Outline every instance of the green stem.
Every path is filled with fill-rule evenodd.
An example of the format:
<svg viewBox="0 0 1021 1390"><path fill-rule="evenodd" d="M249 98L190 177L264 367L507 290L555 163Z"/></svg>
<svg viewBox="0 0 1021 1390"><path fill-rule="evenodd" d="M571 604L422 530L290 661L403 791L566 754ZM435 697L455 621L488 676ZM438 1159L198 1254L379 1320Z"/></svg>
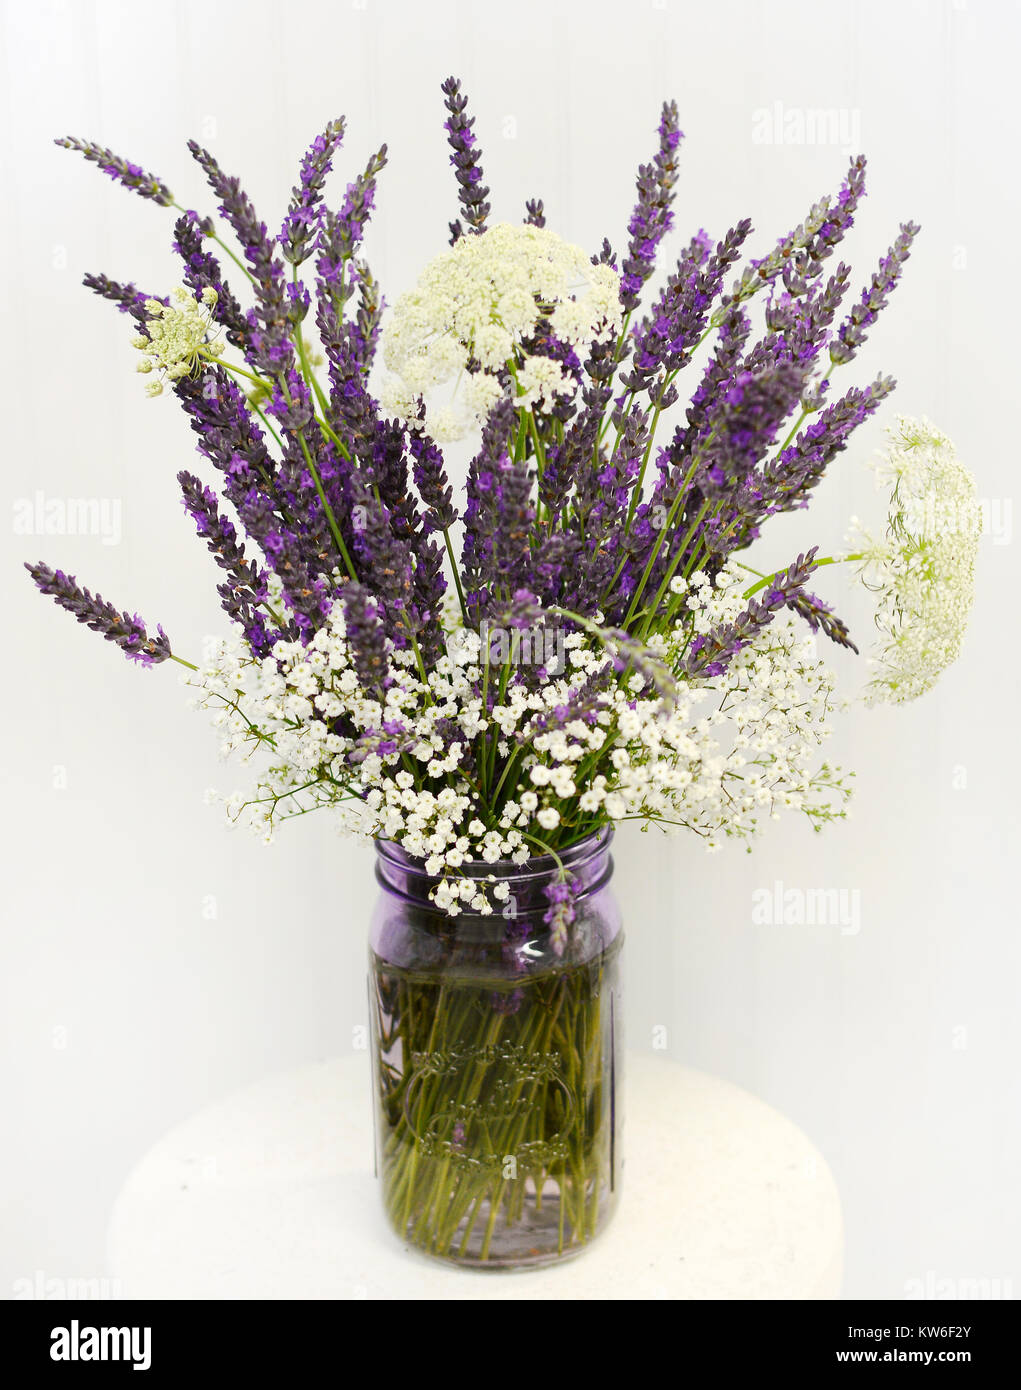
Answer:
<svg viewBox="0 0 1021 1390"><path fill-rule="evenodd" d="M443 528L442 532L446 550L450 563L454 583L465 628L469 628L469 619L458 564L456 560L448 528Z"/></svg>

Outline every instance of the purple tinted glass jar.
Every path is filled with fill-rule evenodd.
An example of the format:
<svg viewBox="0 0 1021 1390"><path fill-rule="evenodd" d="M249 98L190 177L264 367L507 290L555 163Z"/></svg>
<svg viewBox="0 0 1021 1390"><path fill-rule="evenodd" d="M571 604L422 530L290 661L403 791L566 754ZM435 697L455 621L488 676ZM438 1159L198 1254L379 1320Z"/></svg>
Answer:
<svg viewBox="0 0 1021 1390"><path fill-rule="evenodd" d="M436 880L392 842L377 842L377 876L382 888L371 928L370 953L377 1157L387 1213L399 1236L423 1252L478 1269L550 1264L580 1252L603 1227L617 1202L620 1166L621 1000L619 965L622 936L619 912L610 887L612 830L603 829L558 854L564 870L574 879L574 917L561 955L555 948L547 891L561 880L562 869L552 856L536 857L520 867L509 863L465 865L463 873L488 881L493 914L439 912L428 899ZM491 894L496 884L507 884L507 896Z"/></svg>

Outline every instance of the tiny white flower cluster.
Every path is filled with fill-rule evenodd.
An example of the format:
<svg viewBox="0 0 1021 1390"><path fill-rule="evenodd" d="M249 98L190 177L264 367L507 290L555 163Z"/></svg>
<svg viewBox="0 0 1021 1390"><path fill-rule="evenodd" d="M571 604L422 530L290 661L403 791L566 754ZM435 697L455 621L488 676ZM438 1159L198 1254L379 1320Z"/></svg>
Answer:
<svg viewBox="0 0 1021 1390"><path fill-rule="evenodd" d="M517 377L519 407L548 407L574 387L560 364L547 356L526 352L521 343L532 335L540 318L547 319L558 342L573 347L618 331L621 321L618 274L608 265L593 265L585 252L543 227L497 223L481 234L464 236L425 268L415 288L400 297L383 333L384 363L394 375L383 385L383 407L418 424L418 399L425 399L427 428L440 443L459 438L483 420L503 393L497 374L508 369ZM448 382L461 387L462 409L454 400L439 408L429 398Z"/></svg>
<svg viewBox="0 0 1021 1390"><path fill-rule="evenodd" d="M389 650L389 681L382 702L360 689L346 636L342 604L308 645L282 641L260 662L241 641L223 642L206 669L188 678L224 733L223 753L266 754L257 789L226 802L232 821L244 813L270 839L276 821L322 806L335 807L342 830L396 841L440 880L434 900L444 910L492 911L484 882L462 873L467 864L522 863L563 835L573 839L607 821L641 819L674 831L694 829L713 850L728 836L750 836L764 811L775 819L781 807L800 809L817 823L841 814L828 799L847 795L839 779L813 767L816 751L830 731L833 677L787 618L779 618L716 679L680 685L675 698L667 701L635 671L617 672L607 646L584 631L565 634L568 671L536 688L511 682L487 719L479 695L481 646L477 633L463 632L423 680L409 654ZM733 618L743 605L735 576L725 570L715 589L701 573L683 590L683 616L669 641L661 639L652 648L666 664L678 662L693 634ZM495 747L497 780L487 768Z"/></svg>
<svg viewBox="0 0 1021 1390"><path fill-rule="evenodd" d="M974 477L958 458L950 440L928 422L902 416L888 431L890 445L875 467L878 485L890 490L891 502L887 533L877 538L856 524L850 542L860 555L859 574L866 586L877 595L877 626L881 634L878 654L870 660L876 671L866 691L867 702L905 703L930 689L944 670L958 657L974 596L975 565L982 524Z"/></svg>
<svg viewBox="0 0 1021 1390"><path fill-rule="evenodd" d="M176 287L171 293L172 304L166 305L155 299L146 300L145 307L147 317L146 334L137 334L131 344L144 354L137 367L138 372L148 374L156 370L162 372L170 381L176 381L194 373L202 358L216 357L223 352L223 343L216 338L217 328L211 316L218 299L216 291L210 287L202 289L199 301L186 287ZM162 393L164 384L158 379L153 379L146 384L146 393L154 398Z"/></svg>

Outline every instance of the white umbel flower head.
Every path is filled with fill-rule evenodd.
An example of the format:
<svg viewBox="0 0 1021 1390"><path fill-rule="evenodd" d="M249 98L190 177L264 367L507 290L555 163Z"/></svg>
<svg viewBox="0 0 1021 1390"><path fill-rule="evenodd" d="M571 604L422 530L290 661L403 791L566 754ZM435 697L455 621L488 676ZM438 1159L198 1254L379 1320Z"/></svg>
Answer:
<svg viewBox="0 0 1021 1390"><path fill-rule="evenodd" d="M198 300L188 288L176 287L171 293L171 303L166 305L155 299L145 301L146 332L133 338L133 346L144 354L136 370L145 374L160 372L172 382L193 374L201 365L202 361L217 357L223 350L223 343L215 338L218 330L211 314L219 296L210 286L203 289ZM161 394L162 386L157 378L147 383L146 392L152 396Z"/></svg>
<svg viewBox="0 0 1021 1390"><path fill-rule="evenodd" d="M418 424L418 397L426 398L426 425L440 442L460 437L483 419L501 392L496 375L508 367L517 377L527 403L549 404L554 396L571 391L572 383L548 356L529 352L524 345L541 318L549 321L554 338L572 348L620 330L619 276L609 265L593 265L585 252L544 227L498 223L479 235L465 235L424 269L415 288L401 296L385 328L382 343L384 363L392 374L381 394L386 408ZM455 387L466 376L458 410L451 400L430 401L442 387Z"/></svg>
<svg viewBox="0 0 1021 1390"><path fill-rule="evenodd" d="M902 416L888 431L889 447L876 465L877 482L890 490L890 513L886 536L877 538L858 527L852 537L853 548L861 553L859 576L877 598L876 624L882 637L873 660L874 673L865 695L869 703L901 703L918 697L932 687L942 672L958 657L974 595L975 564L981 529L981 516L973 474L959 461L951 440L927 421Z"/></svg>

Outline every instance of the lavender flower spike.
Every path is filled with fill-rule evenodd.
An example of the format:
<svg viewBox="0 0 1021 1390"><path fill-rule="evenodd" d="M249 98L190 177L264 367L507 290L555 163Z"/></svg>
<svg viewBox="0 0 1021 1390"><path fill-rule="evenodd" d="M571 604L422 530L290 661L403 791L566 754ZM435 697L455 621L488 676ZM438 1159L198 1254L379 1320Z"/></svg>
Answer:
<svg viewBox="0 0 1021 1390"><path fill-rule="evenodd" d="M328 124L323 134L319 135L306 153L302 162L298 184L292 191L292 196L279 238L283 257L294 265L299 265L310 256L315 248L314 233L318 225L322 193L326 178L332 167L332 160L343 139L345 124L344 118L340 117Z"/></svg>
<svg viewBox="0 0 1021 1390"><path fill-rule="evenodd" d="M868 329L874 324L879 312L886 304L900 277L904 264L909 257L911 245L920 228L916 223L908 222L901 225L900 234L886 256L880 262L858 303L853 306L847 318L840 326L829 348L831 361L842 364L851 361L866 338Z"/></svg>
<svg viewBox="0 0 1021 1390"><path fill-rule="evenodd" d="M129 313L141 327L146 323L147 313L144 306L147 300L158 297L138 291L135 285L130 282L122 284L104 275L87 273L83 278L83 284L99 296L117 304L120 312Z"/></svg>
<svg viewBox="0 0 1021 1390"><path fill-rule="evenodd" d="M195 522L198 534L204 538L217 563L228 575L229 581L218 586L222 607L232 619L240 624L251 647L258 656L265 655L272 644L259 608L266 596L266 585L255 564L247 560L243 545L238 542L236 530L230 520L220 512L215 494L194 475L182 469L178 475L184 506Z"/></svg>
<svg viewBox="0 0 1021 1390"><path fill-rule="evenodd" d="M173 194L159 177L118 156L112 151L93 142L80 140L74 137L55 138L54 143L61 147L78 151L89 161L95 163L112 178L130 190L135 191L143 198L150 199L163 206L174 206Z"/></svg>
<svg viewBox="0 0 1021 1390"><path fill-rule="evenodd" d="M174 249L184 261L184 282L200 297L203 290L211 287L217 296L212 316L225 327L228 342L244 351L248 349L250 335L248 322L241 307L224 277L217 258L203 248L203 238L211 229L192 211L181 216L175 224Z"/></svg>
<svg viewBox="0 0 1021 1390"><path fill-rule="evenodd" d="M409 446L413 461L413 474L416 486L426 509L423 518L423 523L427 532L438 530L449 530L459 519L458 511L452 504L452 491L445 469L443 454L430 437L420 430L412 430L409 434Z"/></svg>
<svg viewBox="0 0 1021 1390"><path fill-rule="evenodd" d="M383 630L379 620L379 609L375 601L361 584L350 581L342 587L347 637L357 675L366 691L382 692L387 674L387 660Z"/></svg>
<svg viewBox="0 0 1021 1390"><path fill-rule="evenodd" d="M220 200L220 213L230 224L242 247L252 275L258 307L249 313L252 343L247 359L254 367L270 376L280 376L289 369L293 360L289 332L291 311L282 262L276 256L277 244L268 234L265 224L259 221L254 207L235 177L227 176L210 153L192 140L188 142L189 151L203 170L210 186Z"/></svg>
<svg viewBox="0 0 1021 1390"><path fill-rule="evenodd" d="M445 96L445 104L450 114L445 124L452 153L450 160L455 169L464 220L474 232L484 231L486 217L490 210L490 205L486 200L490 190L482 181L482 170L479 163L481 154L472 130L474 118L465 116L468 98L460 92L461 84L459 79L451 77L442 82L441 89ZM460 221L451 224L451 242L456 241L462 232Z"/></svg>
<svg viewBox="0 0 1021 1390"><path fill-rule="evenodd" d="M160 625L157 629L158 636L150 637L144 624L138 616L119 611L111 604L78 585L76 579L41 562L34 564L26 562L25 566L41 591L54 598L57 604L73 614L77 620L117 644L129 660L139 662L146 667L161 663L172 656L169 640Z"/></svg>
<svg viewBox="0 0 1021 1390"><path fill-rule="evenodd" d="M733 621L695 638L682 664L683 674L690 679L715 676L722 673L734 655L753 640L783 608L788 607L805 614L805 605L798 605L797 597L815 567L816 546L801 556L785 571L774 575L762 599L752 598L743 612Z"/></svg>
<svg viewBox="0 0 1021 1390"><path fill-rule="evenodd" d="M653 273L656 252L660 241L672 225L671 205L677 176L676 150L683 136L677 125L678 115L676 102L668 102L663 105L659 128L659 149L652 164L640 166L636 183L638 199L628 226L630 239L621 282L621 302L628 312L637 307L642 287Z"/></svg>

